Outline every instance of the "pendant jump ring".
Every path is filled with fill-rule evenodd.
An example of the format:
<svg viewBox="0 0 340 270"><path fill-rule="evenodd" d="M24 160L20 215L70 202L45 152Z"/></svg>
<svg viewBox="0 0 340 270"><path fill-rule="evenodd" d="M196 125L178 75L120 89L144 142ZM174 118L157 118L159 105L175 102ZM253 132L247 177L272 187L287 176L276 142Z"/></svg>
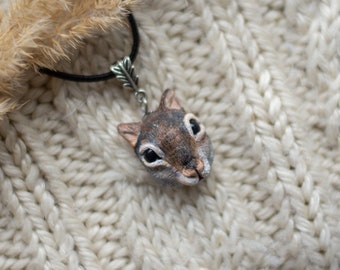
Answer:
<svg viewBox="0 0 340 270"><path fill-rule="evenodd" d="M147 95L145 91L146 90L140 89L138 89L135 93L135 97L138 103L139 103L144 106L144 113L147 114L148 112L148 106Z"/></svg>
<svg viewBox="0 0 340 270"><path fill-rule="evenodd" d="M143 100L144 99L146 99L146 95L147 97L145 90L141 89L139 89L135 92L135 96L138 102L140 103L144 103Z"/></svg>

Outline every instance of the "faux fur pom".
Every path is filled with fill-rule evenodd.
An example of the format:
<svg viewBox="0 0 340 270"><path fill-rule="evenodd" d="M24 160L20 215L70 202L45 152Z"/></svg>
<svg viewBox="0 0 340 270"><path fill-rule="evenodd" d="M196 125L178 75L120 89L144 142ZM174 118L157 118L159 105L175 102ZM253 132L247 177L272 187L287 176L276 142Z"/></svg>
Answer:
<svg viewBox="0 0 340 270"><path fill-rule="evenodd" d="M0 16L0 111L0 119L6 113L16 108L20 97L20 89L27 79L25 75L29 70L36 69L40 66L48 67L53 69L60 60L69 59L71 49L77 48L85 38L91 37L95 35L95 30L99 29L104 30L122 24L128 8L135 4L135 0L84 0L80 1L76 0L52 0L48 1L40 0L17 0L10 4L9 9Z"/></svg>

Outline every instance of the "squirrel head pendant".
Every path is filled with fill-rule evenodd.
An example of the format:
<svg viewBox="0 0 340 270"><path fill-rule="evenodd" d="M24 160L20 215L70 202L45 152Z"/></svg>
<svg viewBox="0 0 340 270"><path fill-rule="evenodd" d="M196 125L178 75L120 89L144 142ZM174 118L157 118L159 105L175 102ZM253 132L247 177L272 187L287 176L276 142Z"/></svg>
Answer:
<svg viewBox="0 0 340 270"><path fill-rule="evenodd" d="M163 94L160 103L159 108L155 111L148 113L143 117L142 122L128 123L119 124L118 129L119 134L127 140L134 149L138 157L147 170L158 183L171 186L184 185L195 185L207 176L210 172L213 159L213 150L212 145L203 125L199 121L192 113L186 113L180 105L172 90L166 90Z"/></svg>

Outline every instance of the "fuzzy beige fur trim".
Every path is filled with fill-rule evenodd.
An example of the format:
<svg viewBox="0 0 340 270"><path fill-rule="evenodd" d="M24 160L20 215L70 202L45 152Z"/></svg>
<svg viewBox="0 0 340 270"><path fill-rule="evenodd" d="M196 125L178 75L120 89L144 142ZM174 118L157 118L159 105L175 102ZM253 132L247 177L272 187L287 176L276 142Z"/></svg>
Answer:
<svg viewBox="0 0 340 270"><path fill-rule="evenodd" d="M84 0L80 1L76 0L52 0L48 1L40 0L19 0L12 4L10 8L5 15L0 16L1 23L0 26L0 67L0 117L10 111L17 107L20 96L20 90L27 79L26 72L32 69L36 69L40 66L54 68L58 62L69 58L72 49L77 48L82 42L86 38L93 36L98 29L105 30L122 23L127 11L136 1L130 0L123 1L115 0Z"/></svg>

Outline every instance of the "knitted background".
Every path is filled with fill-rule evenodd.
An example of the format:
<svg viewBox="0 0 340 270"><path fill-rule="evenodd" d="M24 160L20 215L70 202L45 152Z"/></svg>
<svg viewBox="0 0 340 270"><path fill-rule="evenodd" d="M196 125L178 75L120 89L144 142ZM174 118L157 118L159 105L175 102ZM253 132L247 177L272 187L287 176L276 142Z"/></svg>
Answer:
<svg viewBox="0 0 340 270"><path fill-rule="evenodd" d="M309 0L191 0L185 1L146 1L135 12L141 35L140 53L135 64L140 77L140 84L149 94L151 108L156 108L163 90L171 86L185 108L199 116L206 127L215 149L215 159L210 177L195 187L171 189L156 185L144 171L129 145L117 134L116 125L121 122L139 121L141 113L131 93L123 90L120 83L114 80L98 83L72 83L37 75L30 80L26 97L28 101L19 111L11 113L0 123L0 269L274 269L338 269L340 261L340 23L340 2L336 0L315 1ZM62 63L61 68L74 73L97 73L106 71L113 61L129 53L131 35L123 28L119 31L101 33L99 38L88 40L83 48L76 52L71 63Z"/></svg>

